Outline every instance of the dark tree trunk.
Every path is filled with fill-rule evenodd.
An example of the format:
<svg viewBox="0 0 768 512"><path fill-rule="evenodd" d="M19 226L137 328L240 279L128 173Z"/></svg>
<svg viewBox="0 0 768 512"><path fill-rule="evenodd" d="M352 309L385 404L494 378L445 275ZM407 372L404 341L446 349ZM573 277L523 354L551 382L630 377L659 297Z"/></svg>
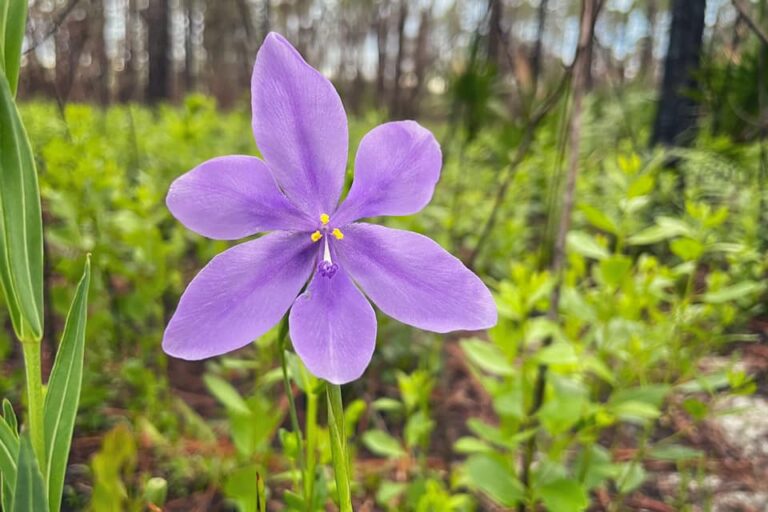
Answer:
<svg viewBox="0 0 768 512"><path fill-rule="evenodd" d="M184 62L183 79L186 94L196 89L195 59L194 32L195 28L194 19L194 0L185 0L183 6L184 6L185 28L184 40L185 46L185 58Z"/></svg>
<svg viewBox="0 0 768 512"><path fill-rule="evenodd" d="M117 76L117 99L121 102L136 100L139 93L138 82L139 60L137 56L140 50L136 35L140 20L138 13L137 0L128 0L126 15L126 36L124 42L123 53L123 57L125 61L124 69Z"/></svg>
<svg viewBox="0 0 768 512"><path fill-rule="evenodd" d="M146 92L146 101L154 103L169 98L169 70L170 66L169 43L169 16L170 2L166 0L150 0L147 15L149 70Z"/></svg>
<svg viewBox="0 0 768 512"><path fill-rule="evenodd" d="M78 81L78 70L82 54L89 37L89 27L87 18L82 19L74 19L67 22L56 35L56 89L59 103L68 103Z"/></svg>
<svg viewBox="0 0 768 512"><path fill-rule="evenodd" d="M548 0L540 0L537 12L537 33L531 57L531 63L533 86L535 90L537 85L541 71L542 50L543 44L544 31L546 23L547 10L548 6Z"/></svg>
<svg viewBox="0 0 768 512"><path fill-rule="evenodd" d="M503 39L502 27L503 7L503 0L489 0L488 10L490 14L489 18L488 34L487 49L488 62L494 65L499 65L500 50Z"/></svg>
<svg viewBox="0 0 768 512"><path fill-rule="evenodd" d="M232 9L230 3L217 0L207 0L206 5L203 42L205 48L206 62L205 60L206 79L211 93L217 100L219 105L224 108L228 108L232 106L240 93L241 89L237 82L239 73L235 32L231 29L239 23L237 11Z"/></svg>
<svg viewBox="0 0 768 512"><path fill-rule="evenodd" d="M377 63L376 86L376 99L380 107L385 105L386 92L387 52L389 32L389 18L386 5L379 5L375 22L375 30L377 42Z"/></svg>
<svg viewBox="0 0 768 512"><path fill-rule="evenodd" d="M271 0L262 0L261 19L261 24L262 40L270 32L271 28Z"/></svg>
<svg viewBox="0 0 768 512"><path fill-rule="evenodd" d="M242 22L244 37L239 38L238 50L237 54L238 60L237 64L239 80L239 85L245 89L249 86L251 78L253 64L258 47L256 37L256 30L250 6L247 0L238 0L238 9Z"/></svg>
<svg viewBox="0 0 768 512"><path fill-rule="evenodd" d="M93 32L94 39L93 46L93 51L98 67L98 95L99 101L102 106L107 106L110 101L110 86L111 72L109 60L106 52L105 41L105 33L106 17L105 0L95 0L94 5L93 22L95 26Z"/></svg>
<svg viewBox="0 0 768 512"><path fill-rule="evenodd" d="M647 0L645 16L646 15L648 26L648 33L643 42L641 57L641 74L647 77L652 78L654 74L654 60L653 53L655 36L657 13L657 0Z"/></svg>
<svg viewBox="0 0 768 512"><path fill-rule="evenodd" d="M705 16L706 0L673 0L672 9L672 19L669 44L664 66L664 73L651 142L652 145L684 146L690 143L695 135L697 120L697 102L691 94L697 87L696 73L699 69Z"/></svg>
<svg viewBox="0 0 768 512"><path fill-rule="evenodd" d="M398 18L398 47L395 65L395 72L390 109L390 114L394 117L400 116L400 107L402 103L401 93L402 91L402 76L405 57L405 25L408 15L408 0L401 0Z"/></svg>
<svg viewBox="0 0 768 512"><path fill-rule="evenodd" d="M405 113L408 117L417 117L419 110L419 104L422 91L424 87L425 77L429 63L429 38L431 27L431 7L422 10L414 57L414 64L415 84L411 92L408 109Z"/></svg>

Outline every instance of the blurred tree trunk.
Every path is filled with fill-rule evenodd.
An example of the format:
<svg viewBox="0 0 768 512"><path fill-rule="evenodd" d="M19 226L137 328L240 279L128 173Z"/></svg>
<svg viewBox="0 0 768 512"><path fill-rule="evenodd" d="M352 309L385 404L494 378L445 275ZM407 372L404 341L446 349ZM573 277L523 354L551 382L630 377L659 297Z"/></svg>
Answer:
<svg viewBox="0 0 768 512"><path fill-rule="evenodd" d="M150 0L146 15L147 22L148 42L147 50L149 59L148 68L149 73L146 90L146 99L150 104L169 98L169 68L171 67L169 47L169 17L170 3L166 0Z"/></svg>
<svg viewBox="0 0 768 512"><path fill-rule="evenodd" d="M487 53L488 61L495 66L499 66L500 50L503 40L502 23L504 5L502 0L489 0L488 6L489 16L487 47Z"/></svg>
<svg viewBox="0 0 768 512"><path fill-rule="evenodd" d="M249 86L251 78L253 64L258 47L258 42L256 36L256 28L253 19L253 15L250 4L247 0L237 0L238 9L243 29L242 37L239 37L238 45L239 49L237 53L238 85L242 86L246 91Z"/></svg>
<svg viewBox="0 0 768 512"><path fill-rule="evenodd" d="M376 86L376 100L381 108L385 105L386 91L387 54L389 31L389 15L387 2L381 2L378 6L374 23L377 45L377 63Z"/></svg>
<svg viewBox="0 0 768 512"><path fill-rule="evenodd" d="M402 92L402 76L405 57L405 25L408 15L408 0L400 0L397 30L398 36L398 47L395 65L395 71L390 108L390 115L393 117L399 117L402 100L401 96Z"/></svg>
<svg viewBox="0 0 768 512"><path fill-rule="evenodd" d="M409 117L418 117L420 99L424 85L426 73L429 63L429 38L431 26L432 10L432 6L422 9L416 44L414 59L414 65L415 83L410 96L408 112L404 113Z"/></svg>
<svg viewBox="0 0 768 512"><path fill-rule="evenodd" d="M194 37L195 29L194 19L195 15L195 0L184 0L185 33L184 36L185 59L184 63L183 78L185 94L195 90L197 86L196 66Z"/></svg>
<svg viewBox="0 0 768 512"><path fill-rule="evenodd" d="M126 22L126 34L123 44L123 57L124 61L123 70L117 75L117 95L118 101L125 102L137 99L138 87L138 60L137 56L140 50L136 35L138 31L139 19L137 7L137 0L129 0L126 6L125 18Z"/></svg>
<svg viewBox="0 0 768 512"><path fill-rule="evenodd" d="M643 42L641 53L641 74L652 79L654 75L654 59L653 52L654 48L657 14L657 0L647 0L645 14L648 26L648 33Z"/></svg>
<svg viewBox="0 0 768 512"><path fill-rule="evenodd" d="M531 57L531 71L534 93L536 89L541 71L543 40L546 22L548 4L548 0L540 0L537 12L537 29L536 38Z"/></svg>
<svg viewBox="0 0 768 512"><path fill-rule="evenodd" d="M99 101L102 106L107 106L110 101L110 87L111 71L105 45L105 33L106 17L105 0L94 0L93 21L93 46L94 60L96 61L98 73L98 97Z"/></svg>
<svg viewBox="0 0 768 512"><path fill-rule="evenodd" d="M69 20L56 31L55 39L56 49L56 89L59 103L65 103L69 100L78 77L78 69L83 50L88 38L89 27L87 16Z"/></svg>
<svg viewBox="0 0 768 512"><path fill-rule="evenodd" d="M690 95L697 87L696 74L699 70L705 17L706 0L673 0L669 44L664 66L664 73L651 141L651 145L684 146L692 142L696 130L698 102Z"/></svg>
<svg viewBox="0 0 768 512"><path fill-rule="evenodd" d="M261 19L261 24L262 40L270 32L271 28L271 0L262 0Z"/></svg>
<svg viewBox="0 0 768 512"><path fill-rule="evenodd" d="M584 75L584 87L586 92L591 91L593 87L593 66L595 45L591 42L585 46L583 51L587 53L583 60L585 67L583 71ZM584 0L585 3L582 9L589 11L591 18L588 20L591 25L589 29L589 34L594 38L596 20L597 16L606 0ZM579 29L583 32L583 26ZM591 3L595 5L586 5ZM585 22L582 19L580 23Z"/></svg>
<svg viewBox="0 0 768 512"><path fill-rule="evenodd" d="M237 10L231 9L230 3L217 0L208 0L206 6L203 39L206 57L206 79L211 92L221 106L225 108L230 107L234 102L236 95L239 94L237 82L238 72L233 28L239 24Z"/></svg>

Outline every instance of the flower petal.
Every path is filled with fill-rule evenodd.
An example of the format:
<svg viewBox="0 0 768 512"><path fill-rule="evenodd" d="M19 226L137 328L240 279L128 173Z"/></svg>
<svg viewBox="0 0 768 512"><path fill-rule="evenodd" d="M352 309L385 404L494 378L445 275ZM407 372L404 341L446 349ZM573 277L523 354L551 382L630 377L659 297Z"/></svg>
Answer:
<svg viewBox="0 0 768 512"><path fill-rule="evenodd" d="M345 227L343 240L336 242L335 247L340 265L346 268L368 297L385 313L404 323L435 332L447 332L457 330L479 330L496 325L497 315L496 307L490 292L480 279L458 260L429 238L409 231L398 230L370 224L356 223Z"/></svg>
<svg viewBox="0 0 768 512"><path fill-rule="evenodd" d="M440 174L442 159L440 147L432 133L414 121L401 121L382 124L365 135L361 142L356 156L354 181L348 195L334 216L334 223L341 225L361 218L382 215L409 215L417 212L429 203Z"/></svg>
<svg viewBox="0 0 768 512"><path fill-rule="evenodd" d="M314 219L322 213L331 213L335 210L344 180L348 148L348 132L346 115L340 98L330 81L306 63L298 52L281 35L270 33L259 50L252 75L252 126L257 145L282 189L293 202Z"/></svg>
<svg viewBox="0 0 768 512"><path fill-rule="evenodd" d="M188 228L204 236L215 239L232 240L252 235L258 232L277 229L284 230L307 230L313 225L311 220L294 207L279 190L265 164L257 158L246 156L225 156L206 161L175 180L171 185L166 199L167 205L172 214Z"/></svg>
<svg viewBox="0 0 768 512"><path fill-rule="evenodd" d="M309 277L318 252L306 235L277 232L236 246L218 255L192 280L181 298L177 309L166 328L163 340L163 349L168 354L182 359L195 360L223 354L246 345L266 332L278 322L288 309Z"/></svg>
<svg viewBox="0 0 768 512"><path fill-rule="evenodd" d="M370 362L375 346L377 325L374 311L370 304L349 278L343 268L339 268L331 279L316 273L307 291L298 298L291 309L289 320L291 340L297 353L311 373L334 384L344 384L360 377Z"/></svg>

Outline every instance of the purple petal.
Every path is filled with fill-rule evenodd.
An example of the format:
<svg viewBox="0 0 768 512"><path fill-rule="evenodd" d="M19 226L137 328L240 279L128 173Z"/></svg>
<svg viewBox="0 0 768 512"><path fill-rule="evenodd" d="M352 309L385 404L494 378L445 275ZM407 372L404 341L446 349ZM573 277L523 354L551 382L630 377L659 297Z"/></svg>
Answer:
<svg viewBox="0 0 768 512"><path fill-rule="evenodd" d="M175 180L170 187L166 201L170 212L188 228L204 236L215 239L232 240L252 235L258 232L278 229L283 230L302 230L311 228L313 222L292 205L279 190L266 165L258 158L246 156L225 156L206 161Z"/></svg>
<svg viewBox="0 0 768 512"><path fill-rule="evenodd" d="M306 234L294 234L276 232L236 246L218 255L192 280L181 298L177 309L166 328L163 340L163 349L168 354L182 359L195 360L223 354L246 345L272 328L286 312L306 282L312 270L318 250Z"/></svg>
<svg viewBox="0 0 768 512"><path fill-rule="evenodd" d="M257 144L276 179L288 197L314 219L322 213L332 213L335 209L343 185L348 151L348 135L346 114L337 92L329 81L305 62L299 53L281 35L269 33L257 55L252 77L252 125Z"/></svg>
<svg viewBox="0 0 768 512"><path fill-rule="evenodd" d="M349 278L343 268L339 268L330 278L316 273L307 291L296 300L290 312L290 334L295 350L311 373L334 384L344 384L360 377L370 362L375 346L377 324L375 314L370 304Z"/></svg>
<svg viewBox="0 0 768 512"><path fill-rule="evenodd" d="M440 147L431 132L413 121L402 121L383 124L373 129L362 139L356 156L354 181L347 197L334 216L334 222L340 225L362 218L383 215L408 215L418 212L431 200L435 185L439 178L442 159Z"/></svg>
<svg viewBox="0 0 768 512"><path fill-rule="evenodd" d="M496 307L490 292L479 278L454 257L429 238L412 232L388 228L370 224L356 223L344 227L344 239L335 243L335 249L341 266L347 270L369 298L386 314L404 323L435 332L447 332L457 330L478 330L491 327L497 323Z"/></svg>

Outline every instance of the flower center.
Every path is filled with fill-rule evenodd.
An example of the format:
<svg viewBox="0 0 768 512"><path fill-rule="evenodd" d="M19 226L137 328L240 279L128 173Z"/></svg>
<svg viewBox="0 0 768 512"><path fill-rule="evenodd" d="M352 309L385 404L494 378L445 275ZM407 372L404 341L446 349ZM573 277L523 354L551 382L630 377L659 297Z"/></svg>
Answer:
<svg viewBox="0 0 768 512"><path fill-rule="evenodd" d="M327 213L320 214L320 221L321 225L319 229L310 234L312 242L318 242L325 236L324 244L323 259L318 265L317 272L323 277L332 278L336 273L339 267L332 260L329 244L328 234L334 237L338 240L342 240L344 235L339 228L333 228L329 227L330 217Z"/></svg>
<svg viewBox="0 0 768 512"><path fill-rule="evenodd" d="M332 228L329 226L330 216L326 213L320 214L320 227L309 235L313 242L317 242L329 233L333 236L338 240L342 240L344 236L343 232L338 228Z"/></svg>

